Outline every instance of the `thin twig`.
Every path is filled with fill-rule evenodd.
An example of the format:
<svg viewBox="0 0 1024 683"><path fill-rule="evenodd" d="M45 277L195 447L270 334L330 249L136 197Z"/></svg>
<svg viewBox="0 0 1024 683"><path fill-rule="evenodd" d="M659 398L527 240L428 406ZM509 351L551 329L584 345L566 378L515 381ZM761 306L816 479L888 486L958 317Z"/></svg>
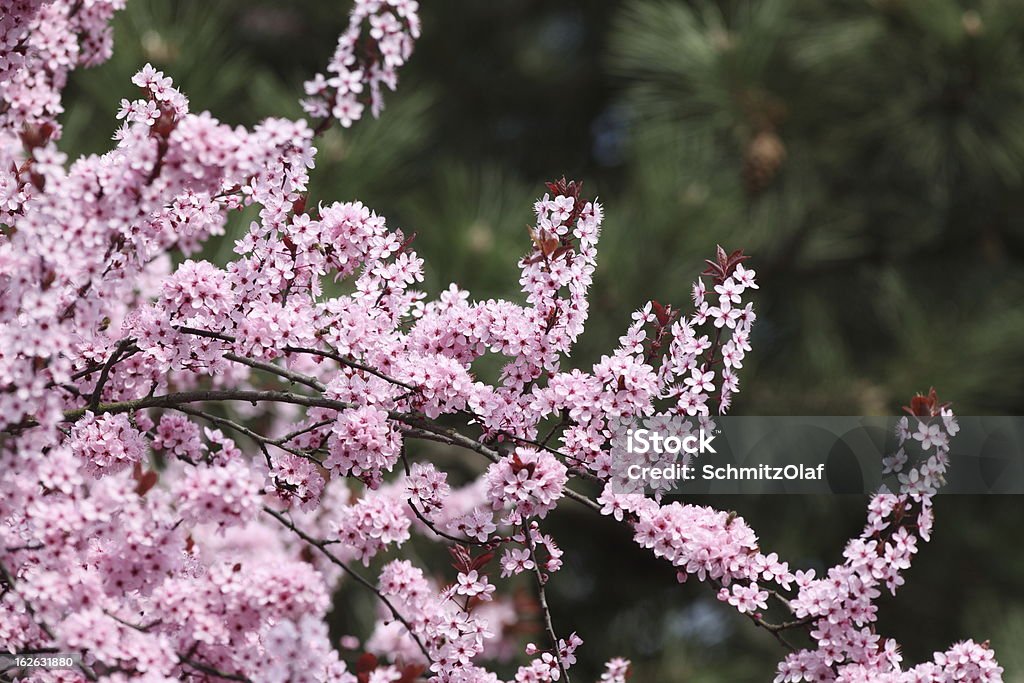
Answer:
<svg viewBox="0 0 1024 683"><path fill-rule="evenodd" d="M339 567L349 576L374 593L377 597L388 609L394 618L402 624L429 662L433 661L432 657L422 641L411 625L387 597L382 594L373 583L354 570L327 549L328 542L314 538L303 531L283 515L274 509L264 506L263 511L271 516L294 533L305 542L315 548L333 564Z"/></svg>
<svg viewBox="0 0 1024 683"><path fill-rule="evenodd" d="M404 388L412 392L417 392L421 388L389 376L367 365L346 357L333 351L310 348L306 347L287 346L283 348L286 353L291 353L313 355L325 357L352 368L370 374L397 386Z"/></svg>
<svg viewBox="0 0 1024 683"><path fill-rule="evenodd" d="M568 673L563 663L559 647L559 641L554 628L545 588L546 579L541 569L536 553L536 544L528 524L523 524L524 539L527 543L532 561L538 593L538 598L544 618L546 631L552 646L552 652L558 665L562 680L566 683L571 683Z"/></svg>
<svg viewBox="0 0 1024 683"><path fill-rule="evenodd" d="M195 661L189 658L181 658L180 663L205 674L226 680L237 681L244 683L251 683L251 679L243 675L226 672L221 671L213 667L200 662Z"/></svg>
<svg viewBox="0 0 1024 683"><path fill-rule="evenodd" d="M757 626L767 631L784 647L794 653L798 649L782 636L782 631L810 624L817 620L814 618L808 618L799 620L792 622L784 622L780 624L771 623L763 619L759 614L753 613L749 613L745 615ZM722 583L715 579L709 579L708 582L713 587L719 590L723 588Z"/></svg>
<svg viewBox="0 0 1024 683"><path fill-rule="evenodd" d="M419 510L410 498L407 501L410 508L418 519L437 535L458 544L467 545L490 546L490 542L476 540L471 538L459 538L442 531ZM405 473L407 477L410 475L410 467L404 446L402 447L401 456L404 466Z"/></svg>
<svg viewBox="0 0 1024 683"><path fill-rule="evenodd" d="M288 370L277 365L243 357L231 352L225 352L224 357L228 360L277 375L294 383L300 383L321 392L325 390L326 386L317 379L292 371Z"/></svg>
<svg viewBox="0 0 1024 683"><path fill-rule="evenodd" d="M295 430L278 438L273 439L270 443L277 446L287 443L298 437L321 428L332 424L332 420L321 420L306 427Z"/></svg>
<svg viewBox="0 0 1024 683"><path fill-rule="evenodd" d="M339 363L369 374L411 391L419 391L418 387L393 378L369 366L330 350L288 345L282 348L287 353L313 355L330 359ZM177 331L187 334L211 338L230 343L235 343L235 338L226 334L182 326L176 326Z"/></svg>
<svg viewBox="0 0 1024 683"><path fill-rule="evenodd" d="M282 445L273 440L229 419L225 418L183 405L170 406L169 409L177 411L203 419L245 435L254 441L265 450L265 445L270 445L292 454L309 460L319 465L323 464L310 454L302 450Z"/></svg>

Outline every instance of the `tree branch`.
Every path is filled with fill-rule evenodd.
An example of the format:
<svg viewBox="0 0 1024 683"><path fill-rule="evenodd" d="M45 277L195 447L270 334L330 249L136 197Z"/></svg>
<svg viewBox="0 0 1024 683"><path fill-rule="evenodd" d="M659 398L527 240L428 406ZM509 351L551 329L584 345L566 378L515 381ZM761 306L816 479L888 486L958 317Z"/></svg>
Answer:
<svg viewBox="0 0 1024 683"><path fill-rule="evenodd" d="M433 661L432 657L417 633L413 629L411 625L388 598L381 593L374 584L350 567L327 549L328 542L314 538L300 529L282 514L272 508L264 506L263 511L273 517L280 523L289 529L305 542L315 548L333 564L337 566L353 579L374 593L377 597L388 609L394 618L404 626L429 663Z"/></svg>
<svg viewBox="0 0 1024 683"><path fill-rule="evenodd" d="M553 648L552 652L558 665L561 677L566 683L571 683L568 673L563 663L559 647L559 641L554 628L550 609L547 601L545 585L547 579L541 570L536 553L536 545L529 527L524 523L523 527L524 537L527 542L533 564L533 569L536 580L539 601L544 619L546 631Z"/></svg>
<svg viewBox="0 0 1024 683"><path fill-rule="evenodd" d="M117 343L114 350L108 359L101 368L99 377L91 395L90 406L93 410L99 404L103 388L109 378L109 374L114 365L121 359L122 355L134 342L130 339L123 339Z"/></svg>
<svg viewBox="0 0 1024 683"><path fill-rule="evenodd" d="M189 658L181 658L180 663L207 675L212 676L226 680L237 681L244 683L252 683L249 678L240 674L235 674L221 671L213 667L194 660Z"/></svg>

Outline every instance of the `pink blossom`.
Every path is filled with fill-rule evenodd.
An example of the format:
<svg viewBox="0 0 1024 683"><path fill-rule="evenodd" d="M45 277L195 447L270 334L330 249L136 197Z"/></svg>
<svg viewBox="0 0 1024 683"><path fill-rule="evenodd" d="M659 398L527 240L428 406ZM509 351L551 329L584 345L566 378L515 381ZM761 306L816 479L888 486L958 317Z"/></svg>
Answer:
<svg viewBox="0 0 1024 683"><path fill-rule="evenodd" d="M92 413L88 413L75 426L72 432L70 442L72 453L83 461L84 471L96 477L117 473L145 459L147 448L141 434L130 424L128 416L124 414L106 414L95 417Z"/></svg>

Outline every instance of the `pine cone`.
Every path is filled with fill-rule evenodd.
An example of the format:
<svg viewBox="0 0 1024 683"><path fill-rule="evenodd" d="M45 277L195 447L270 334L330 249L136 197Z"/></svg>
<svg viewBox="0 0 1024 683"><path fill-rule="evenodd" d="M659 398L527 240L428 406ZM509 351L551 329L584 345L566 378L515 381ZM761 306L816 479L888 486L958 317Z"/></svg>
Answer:
<svg viewBox="0 0 1024 683"><path fill-rule="evenodd" d="M742 175L748 194L756 194L767 188L775 178L782 166L786 157L786 148L781 138L774 131L767 130L757 133L749 143L745 151Z"/></svg>

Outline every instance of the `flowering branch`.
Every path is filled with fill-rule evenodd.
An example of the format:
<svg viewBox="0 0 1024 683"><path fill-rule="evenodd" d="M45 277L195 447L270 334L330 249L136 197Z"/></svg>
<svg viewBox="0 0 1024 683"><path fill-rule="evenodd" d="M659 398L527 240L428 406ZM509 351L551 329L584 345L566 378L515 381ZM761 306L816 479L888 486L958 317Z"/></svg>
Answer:
<svg viewBox="0 0 1024 683"><path fill-rule="evenodd" d="M545 628L552 648L552 654L557 662L557 666L561 678L570 683L569 675L564 665L560 651L560 642L554 628L550 608L547 601L545 585L547 578L540 569L540 563L537 558L535 544L532 539L531 529L524 526L523 533L529 545L529 551L533 566L539 602L544 621Z"/></svg>
<svg viewBox="0 0 1024 683"><path fill-rule="evenodd" d="M252 683L250 678L241 675L224 672L205 664L187 658L183 658L181 663L200 673L206 674L220 679L234 681L239 681L243 683Z"/></svg>

